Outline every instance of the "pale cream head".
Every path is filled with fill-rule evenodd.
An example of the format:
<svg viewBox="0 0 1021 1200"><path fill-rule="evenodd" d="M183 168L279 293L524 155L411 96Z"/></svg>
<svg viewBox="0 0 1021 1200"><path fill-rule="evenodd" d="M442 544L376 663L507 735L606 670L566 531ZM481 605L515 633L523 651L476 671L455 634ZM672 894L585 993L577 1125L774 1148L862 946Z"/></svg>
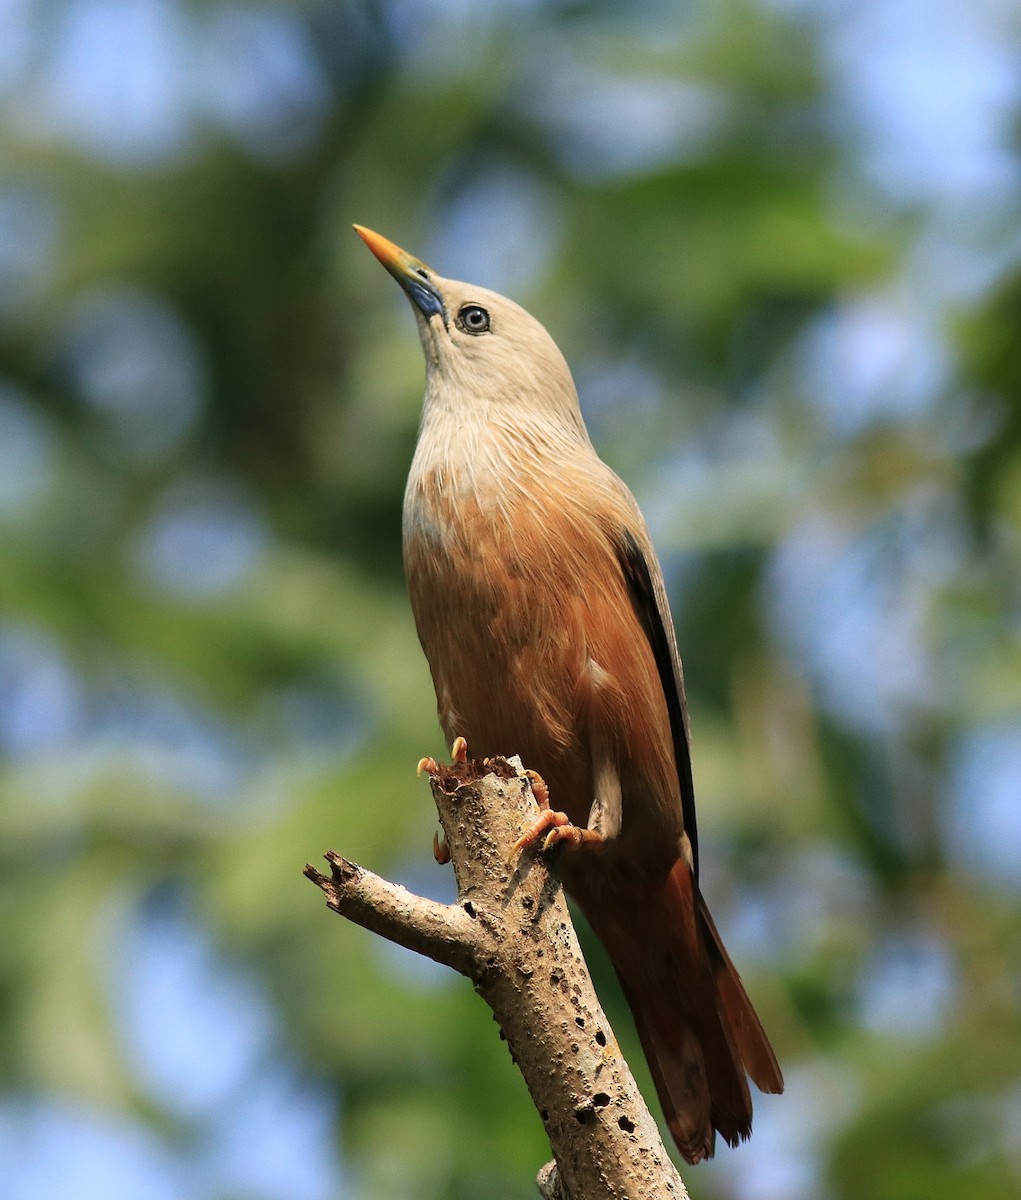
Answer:
<svg viewBox="0 0 1021 1200"><path fill-rule="evenodd" d="M441 277L420 261L379 235L355 225L364 241L406 292L414 309L427 366L427 402L444 405L513 406L522 416L531 415L562 421L584 433L574 381L563 355L544 327L516 303L485 288Z"/></svg>

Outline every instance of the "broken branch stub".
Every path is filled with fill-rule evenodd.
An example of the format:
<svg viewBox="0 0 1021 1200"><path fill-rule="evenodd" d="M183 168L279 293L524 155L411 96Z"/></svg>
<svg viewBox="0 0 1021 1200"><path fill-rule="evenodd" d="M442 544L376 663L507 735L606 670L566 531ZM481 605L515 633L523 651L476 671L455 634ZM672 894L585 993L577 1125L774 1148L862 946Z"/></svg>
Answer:
<svg viewBox="0 0 1021 1200"><path fill-rule="evenodd" d="M324 890L331 907L361 925L468 975L495 1015L549 1137L557 1168L541 1172L540 1191L574 1200L649 1200L663 1198L686 1200L686 1192L601 1009L580 949L559 880L550 866L557 858L527 849L511 864L511 848L538 815L529 782L517 760L492 759L444 765L431 774L431 785L458 886L458 903L447 906L418 897L335 855L328 855L333 874L329 879L308 866L305 873Z"/></svg>

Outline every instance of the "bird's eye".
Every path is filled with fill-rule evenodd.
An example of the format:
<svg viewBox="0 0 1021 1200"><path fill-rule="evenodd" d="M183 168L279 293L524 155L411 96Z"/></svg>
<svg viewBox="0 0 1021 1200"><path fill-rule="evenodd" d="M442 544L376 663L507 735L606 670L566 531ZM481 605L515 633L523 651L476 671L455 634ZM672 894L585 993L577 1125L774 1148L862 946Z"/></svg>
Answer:
<svg viewBox="0 0 1021 1200"><path fill-rule="evenodd" d="M468 333L478 335L490 330L490 320L488 310L476 304L465 304L458 313L458 323L462 330Z"/></svg>

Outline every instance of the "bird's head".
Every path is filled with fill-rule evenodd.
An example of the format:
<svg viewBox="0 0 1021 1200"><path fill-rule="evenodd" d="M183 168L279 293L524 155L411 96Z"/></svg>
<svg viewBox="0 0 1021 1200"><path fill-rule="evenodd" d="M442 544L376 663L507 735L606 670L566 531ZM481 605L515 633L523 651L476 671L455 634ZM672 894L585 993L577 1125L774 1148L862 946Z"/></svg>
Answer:
<svg viewBox="0 0 1021 1200"><path fill-rule="evenodd" d="M566 360L544 327L516 303L488 289L440 277L432 269L379 234L355 224L356 231L389 273L398 281L412 303L427 363L427 390L451 404L513 406L518 413L570 419L571 423L581 426L577 395Z"/></svg>

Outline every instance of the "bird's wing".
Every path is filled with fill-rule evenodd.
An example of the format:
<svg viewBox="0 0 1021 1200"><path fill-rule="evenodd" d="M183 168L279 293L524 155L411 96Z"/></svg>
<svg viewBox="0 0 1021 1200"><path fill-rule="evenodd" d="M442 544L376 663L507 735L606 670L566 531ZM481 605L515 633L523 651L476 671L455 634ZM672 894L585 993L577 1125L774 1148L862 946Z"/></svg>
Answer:
<svg viewBox="0 0 1021 1200"><path fill-rule="evenodd" d="M698 879L698 849L687 712L681 663L661 570L651 551L647 553L631 531L625 528L618 539L617 552L634 608L652 650L668 710L680 789L683 825L692 849L694 876Z"/></svg>

